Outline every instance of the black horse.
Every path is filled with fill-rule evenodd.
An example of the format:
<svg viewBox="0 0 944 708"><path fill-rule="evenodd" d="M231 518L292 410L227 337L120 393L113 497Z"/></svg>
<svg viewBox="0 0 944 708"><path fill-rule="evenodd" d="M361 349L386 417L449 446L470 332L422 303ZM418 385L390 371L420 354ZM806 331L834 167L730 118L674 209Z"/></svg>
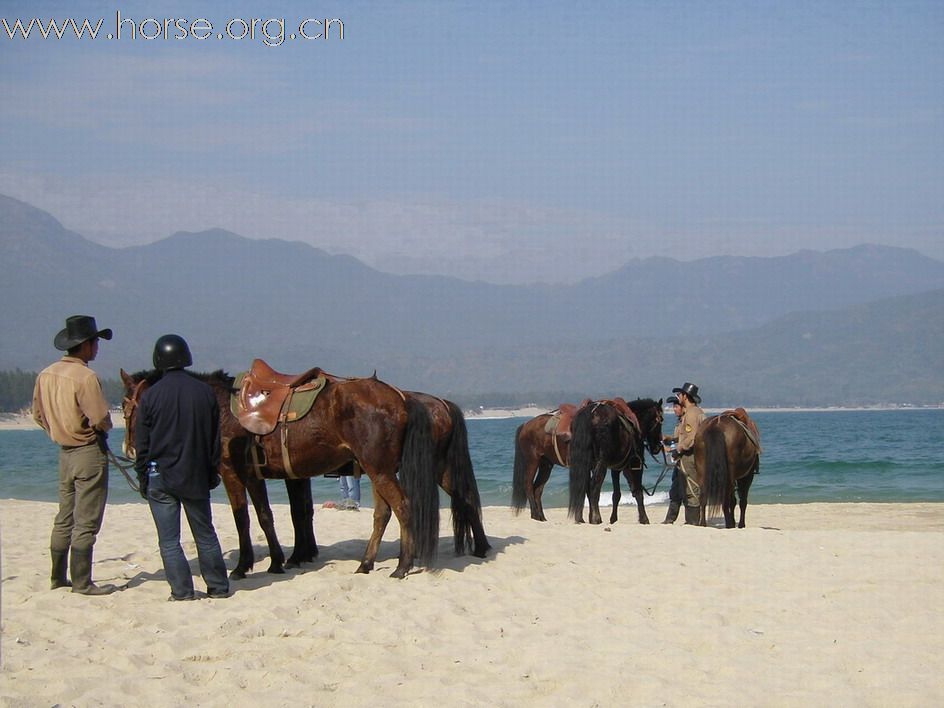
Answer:
<svg viewBox="0 0 944 708"><path fill-rule="evenodd" d="M619 487L619 473L624 473L637 505L639 523L648 524L649 520L645 510L642 482L645 448L654 458L662 449L662 400L638 399L627 404L619 398L611 401L597 401L580 410L573 422L570 456L569 514L578 523L583 523L584 498L590 502L589 521L592 525L603 523L599 508L599 500L606 469L611 469L614 483L613 502L610 523L616 522L618 504L621 494Z"/></svg>

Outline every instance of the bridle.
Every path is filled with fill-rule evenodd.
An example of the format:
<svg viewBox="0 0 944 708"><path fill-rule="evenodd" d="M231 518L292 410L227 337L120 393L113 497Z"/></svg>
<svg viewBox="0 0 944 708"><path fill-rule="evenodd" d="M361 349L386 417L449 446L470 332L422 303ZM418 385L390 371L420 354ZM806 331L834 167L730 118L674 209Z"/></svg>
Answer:
<svg viewBox="0 0 944 708"><path fill-rule="evenodd" d="M126 444L129 438L133 441L133 417L139 404L142 393L147 384L147 379L142 379L134 384L129 396L124 397L122 403L122 411L125 421L126 429L125 442L123 451L128 458L132 460L136 457L136 451L133 444Z"/></svg>
<svg viewBox="0 0 944 708"><path fill-rule="evenodd" d="M661 432L661 427L664 421L661 405L656 404L656 412L653 417L653 421L643 441L644 445L649 448L649 452L652 458L658 463L659 459L652 451L651 446L645 443L653 439L654 434L657 429ZM658 478L650 490L641 485L644 492L649 496L653 496L657 490L658 486L662 481L669 470L674 468L675 464L668 461L663 446L662 451L662 470Z"/></svg>

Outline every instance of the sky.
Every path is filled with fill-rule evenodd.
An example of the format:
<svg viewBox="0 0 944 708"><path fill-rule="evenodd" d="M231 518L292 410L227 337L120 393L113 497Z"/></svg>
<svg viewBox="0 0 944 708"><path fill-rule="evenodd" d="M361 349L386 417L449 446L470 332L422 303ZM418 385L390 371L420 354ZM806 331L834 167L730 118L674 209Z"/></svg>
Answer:
<svg viewBox="0 0 944 708"><path fill-rule="evenodd" d="M0 192L49 211L67 227L110 247L143 244L183 231L224 228L247 237L296 240L397 273L442 274L501 283L570 282L614 270L631 259L662 255L684 260L721 255L769 256L874 243L907 247L944 260L944 2L722 2L302 2L256 2L0 2L0 15L11 28L16 20L104 20L97 39L42 38L35 26L28 40L0 35ZM144 39L125 22L121 40L103 37L115 31L116 15L134 21L180 19L189 36ZM276 21L241 39L217 38L230 20L284 18L283 42ZM288 38L306 18L338 19L325 39ZM214 25L209 39L195 39L198 17ZM246 31L239 21L230 24L231 35Z"/></svg>

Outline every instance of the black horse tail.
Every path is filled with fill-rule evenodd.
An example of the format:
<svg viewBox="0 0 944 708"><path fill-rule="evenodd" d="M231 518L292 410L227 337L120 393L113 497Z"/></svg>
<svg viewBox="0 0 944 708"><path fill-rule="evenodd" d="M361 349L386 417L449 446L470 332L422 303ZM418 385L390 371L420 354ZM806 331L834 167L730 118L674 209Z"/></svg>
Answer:
<svg viewBox="0 0 944 708"><path fill-rule="evenodd" d="M465 420L461 410L453 402L446 402L451 422L451 434L446 455L446 460L450 473L451 507L456 555L463 555L466 551L474 553L473 529L477 522L480 526L482 514L480 496L472 465L468 443L468 435Z"/></svg>
<svg viewBox="0 0 944 708"><path fill-rule="evenodd" d="M704 448L704 470L701 493L702 502L706 507L706 516L716 515L718 510L731 494L730 483L730 476L727 459L726 443L723 430L717 425L706 425L700 433Z"/></svg>
<svg viewBox="0 0 944 708"><path fill-rule="evenodd" d="M408 397L405 402L408 415L399 472L401 485L410 505L409 527L414 543L414 554L421 565L429 565L436 555L439 533L439 495L434 460L435 450L431 419L427 410L421 403Z"/></svg>
<svg viewBox="0 0 944 708"><path fill-rule="evenodd" d="M522 510L527 502L526 485L526 458L521 443L521 435L524 425L520 425L517 429L515 436L515 452L513 472L512 493L512 509L516 515Z"/></svg>
<svg viewBox="0 0 944 708"><path fill-rule="evenodd" d="M571 428L569 479L569 494L568 517L577 518L582 512L589 487L590 479L595 460L594 450L595 446L594 432L592 422L593 406L587 406L579 411L572 421Z"/></svg>

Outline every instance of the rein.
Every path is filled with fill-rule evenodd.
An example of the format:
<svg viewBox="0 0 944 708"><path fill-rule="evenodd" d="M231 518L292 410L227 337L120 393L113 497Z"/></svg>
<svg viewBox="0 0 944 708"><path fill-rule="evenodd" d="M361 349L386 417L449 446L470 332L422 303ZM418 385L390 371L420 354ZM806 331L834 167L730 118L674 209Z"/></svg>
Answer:
<svg viewBox="0 0 944 708"><path fill-rule="evenodd" d="M128 470L133 470L133 460L126 457L116 455L108 446L106 441L104 445L108 459L119 469L133 491L140 493L140 487L128 472Z"/></svg>
<svg viewBox="0 0 944 708"><path fill-rule="evenodd" d="M669 469L675 469L675 463L670 463L667 458L663 446L662 453L662 470L658 478L652 487L651 491L641 484L643 490L647 496L653 496L657 490L659 485L665 477ZM651 434L655 427L661 423L657 415L649 432ZM658 457L650 452L651 457L658 463ZM643 466L645 466L644 457L643 453ZM646 446L643 441L644 448Z"/></svg>

